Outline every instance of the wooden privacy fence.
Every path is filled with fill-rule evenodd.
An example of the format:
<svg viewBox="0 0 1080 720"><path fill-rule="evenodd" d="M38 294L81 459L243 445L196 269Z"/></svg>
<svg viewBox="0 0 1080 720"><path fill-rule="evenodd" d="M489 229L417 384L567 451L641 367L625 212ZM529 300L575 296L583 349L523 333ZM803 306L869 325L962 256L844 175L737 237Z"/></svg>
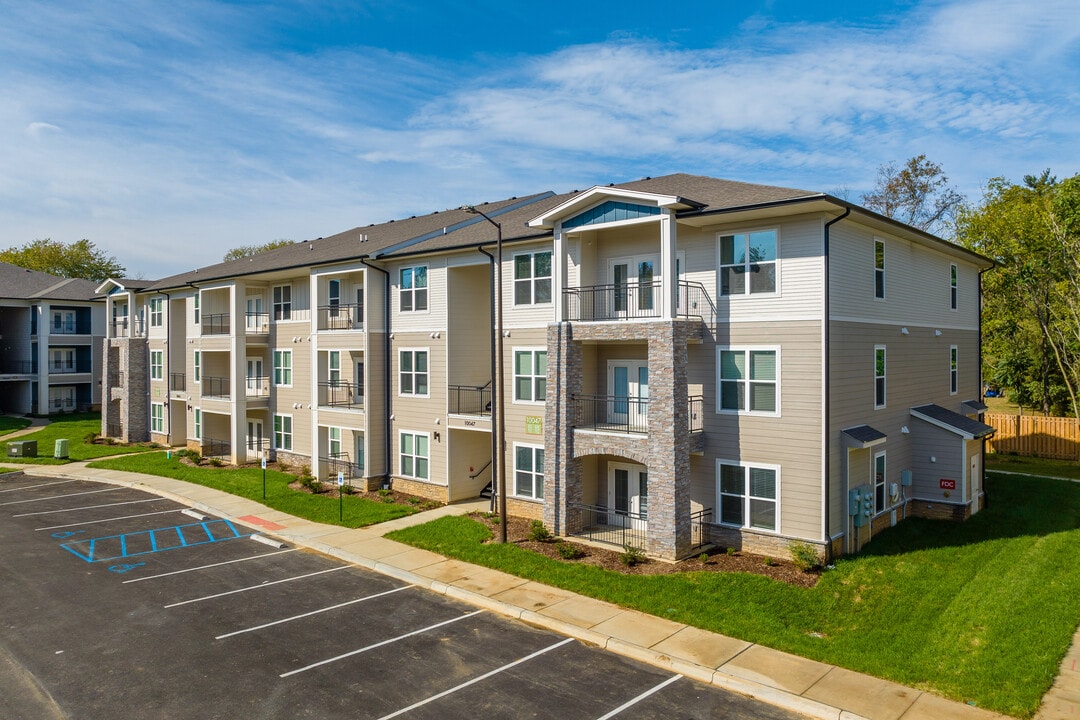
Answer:
<svg viewBox="0 0 1080 720"><path fill-rule="evenodd" d="M1080 461L1080 422L1075 418L1010 415L1005 414L985 414L984 421L996 429L996 434L987 443L987 452L1007 453L1051 459Z"/></svg>

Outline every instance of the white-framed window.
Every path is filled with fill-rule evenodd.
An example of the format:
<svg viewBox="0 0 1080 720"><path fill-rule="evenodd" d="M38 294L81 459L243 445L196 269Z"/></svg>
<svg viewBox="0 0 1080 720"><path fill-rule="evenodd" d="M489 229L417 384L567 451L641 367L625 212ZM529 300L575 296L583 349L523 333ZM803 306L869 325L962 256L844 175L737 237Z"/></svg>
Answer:
<svg viewBox="0 0 1080 720"><path fill-rule="evenodd" d="M716 411L772 415L780 415L780 349L775 347L741 348L719 349L718 362L718 382L720 390Z"/></svg>
<svg viewBox="0 0 1080 720"><path fill-rule="evenodd" d="M160 433L164 432L164 403L151 403L151 432Z"/></svg>
<svg viewBox="0 0 1080 720"><path fill-rule="evenodd" d="M201 382L201 351L195 349L193 360L193 374L194 382Z"/></svg>
<svg viewBox="0 0 1080 720"><path fill-rule="evenodd" d="M291 415L282 415L276 414L273 417L274 429L274 449L291 451L293 447L293 419Z"/></svg>
<svg viewBox="0 0 1080 720"><path fill-rule="evenodd" d="M884 242L879 240L874 240L874 297L878 299L885 299L885 249Z"/></svg>
<svg viewBox="0 0 1080 720"><path fill-rule="evenodd" d="M428 349L401 349L399 353L399 395L428 396L429 390Z"/></svg>
<svg viewBox="0 0 1080 720"><path fill-rule="evenodd" d="M286 321L291 320L292 299L291 284L273 286L272 290L273 304L273 313L275 321Z"/></svg>
<svg viewBox="0 0 1080 720"><path fill-rule="evenodd" d="M428 266L417 266L399 269L399 299L401 312L419 312L428 310Z"/></svg>
<svg viewBox="0 0 1080 720"><path fill-rule="evenodd" d="M50 359L49 362L49 373L70 373L75 372L76 367L75 358L75 350L68 348L54 349L49 350Z"/></svg>
<svg viewBox="0 0 1080 720"><path fill-rule="evenodd" d="M75 334L77 331L77 319L75 310L53 310L52 315L52 325L51 334Z"/></svg>
<svg viewBox="0 0 1080 720"><path fill-rule="evenodd" d="M342 452L341 447L341 427L328 427L328 443L329 457L334 458L339 458Z"/></svg>
<svg viewBox="0 0 1080 720"><path fill-rule="evenodd" d="M873 462L874 464L874 501L875 505L874 510L875 515L882 512L886 509L886 471L887 463L885 451L881 451L874 454Z"/></svg>
<svg viewBox="0 0 1080 720"><path fill-rule="evenodd" d="M163 380L163 351L159 350L150 350L150 370L151 380Z"/></svg>
<svg viewBox="0 0 1080 720"><path fill-rule="evenodd" d="M950 308L954 311L958 309L958 268L957 264L950 264Z"/></svg>
<svg viewBox="0 0 1080 720"><path fill-rule="evenodd" d="M193 408L194 418L194 439L201 441L202 439L202 417L200 408Z"/></svg>
<svg viewBox="0 0 1080 720"><path fill-rule="evenodd" d="M765 229L719 236L719 269L720 295L731 295L772 294L777 292L778 248L778 231L774 229Z"/></svg>
<svg viewBox="0 0 1080 720"><path fill-rule="evenodd" d="M429 480L429 435L425 433L403 431L399 432L399 476L425 480Z"/></svg>
<svg viewBox="0 0 1080 720"><path fill-rule="evenodd" d="M544 469L544 446L529 445L514 443L514 476L513 495L524 498L543 499Z"/></svg>
<svg viewBox="0 0 1080 720"><path fill-rule="evenodd" d="M193 297L194 324L199 326L200 322L200 293L197 291Z"/></svg>
<svg viewBox="0 0 1080 720"><path fill-rule="evenodd" d="M875 345L874 350L874 405L875 409L885 408L886 404L886 347L883 345Z"/></svg>
<svg viewBox="0 0 1080 720"><path fill-rule="evenodd" d="M547 349L532 348L524 349L515 348L513 352L514 356L514 402L522 402L543 403L546 395Z"/></svg>
<svg viewBox="0 0 1080 720"><path fill-rule="evenodd" d="M152 297L149 301L150 327L163 327L163 298L159 297Z"/></svg>
<svg viewBox="0 0 1080 720"><path fill-rule="evenodd" d="M719 520L720 524L775 532L779 530L780 514L780 466L776 465L717 460L717 495L720 507Z"/></svg>
<svg viewBox="0 0 1080 720"><path fill-rule="evenodd" d="M334 350L328 352L328 378L329 386L333 388L339 387L341 383L341 355L340 351Z"/></svg>
<svg viewBox="0 0 1080 720"><path fill-rule="evenodd" d="M950 348L950 394L955 395L958 391L958 346L952 345Z"/></svg>
<svg viewBox="0 0 1080 720"><path fill-rule="evenodd" d="M292 350L275 350L273 354L274 366L274 384L277 386L292 386Z"/></svg>
<svg viewBox="0 0 1080 720"><path fill-rule="evenodd" d="M552 302L552 251L538 252L516 254L513 259L514 269L514 305L548 304Z"/></svg>

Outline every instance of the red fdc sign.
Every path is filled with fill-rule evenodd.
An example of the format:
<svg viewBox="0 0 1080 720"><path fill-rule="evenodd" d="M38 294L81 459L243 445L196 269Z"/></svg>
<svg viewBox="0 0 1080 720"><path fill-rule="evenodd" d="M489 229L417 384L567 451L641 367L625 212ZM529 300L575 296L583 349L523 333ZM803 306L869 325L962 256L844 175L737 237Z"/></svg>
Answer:
<svg viewBox="0 0 1080 720"><path fill-rule="evenodd" d="M951 479L940 479L939 481L940 489L949 490L956 490L956 481Z"/></svg>

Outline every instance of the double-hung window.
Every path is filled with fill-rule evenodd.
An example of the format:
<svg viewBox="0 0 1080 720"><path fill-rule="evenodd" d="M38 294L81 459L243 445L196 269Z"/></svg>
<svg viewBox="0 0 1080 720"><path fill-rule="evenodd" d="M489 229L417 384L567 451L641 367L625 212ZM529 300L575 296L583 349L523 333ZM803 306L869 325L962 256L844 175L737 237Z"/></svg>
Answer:
<svg viewBox="0 0 1080 720"><path fill-rule="evenodd" d="M741 463L717 460L718 496L720 508L720 524L770 531L779 530L779 466Z"/></svg>
<svg viewBox="0 0 1080 720"><path fill-rule="evenodd" d="M426 311L428 307L428 278L426 266L401 268L399 275L399 296L401 312Z"/></svg>
<svg viewBox="0 0 1080 720"><path fill-rule="evenodd" d="M400 350L399 355L399 394L404 395L425 396L429 393L428 380L428 350Z"/></svg>
<svg viewBox="0 0 1080 720"><path fill-rule="evenodd" d="M514 305L522 305L550 303L552 299L552 268L551 263L552 253L548 251L514 255Z"/></svg>
<svg viewBox="0 0 1080 720"><path fill-rule="evenodd" d="M202 423L201 408L194 408L194 439L202 441Z"/></svg>
<svg viewBox="0 0 1080 720"><path fill-rule="evenodd" d="M328 427L328 434L329 457L335 459L340 458L342 454L341 445L341 427Z"/></svg>
<svg viewBox="0 0 1080 720"><path fill-rule="evenodd" d="M151 432L160 433L164 433L164 407L163 403L151 403Z"/></svg>
<svg viewBox="0 0 1080 720"><path fill-rule="evenodd" d="M293 427L291 415L273 415L274 429L274 449L291 451L293 447L292 440Z"/></svg>
<svg viewBox="0 0 1080 720"><path fill-rule="evenodd" d="M886 347L883 345L877 345L874 349L874 403L875 409L886 407Z"/></svg>
<svg viewBox="0 0 1080 720"><path fill-rule="evenodd" d="M719 353L719 374L720 397L717 412L739 412L774 415L779 413L779 349L721 349Z"/></svg>
<svg viewBox="0 0 1080 720"><path fill-rule="evenodd" d="M149 299L150 315L150 327L163 327L163 298L159 297L154 297Z"/></svg>
<svg viewBox="0 0 1080 720"><path fill-rule="evenodd" d="M543 499L544 469L544 447L514 443L515 471L514 495L525 498L536 499Z"/></svg>
<svg viewBox="0 0 1080 720"><path fill-rule="evenodd" d="M955 264L950 264L950 306L951 310L957 310L958 306L958 266Z"/></svg>
<svg viewBox="0 0 1080 720"><path fill-rule="evenodd" d="M196 292L193 299L194 303L194 324L199 326L200 322L200 294Z"/></svg>
<svg viewBox="0 0 1080 720"><path fill-rule="evenodd" d="M875 239L874 244L874 297L878 299L885 299L885 251L884 242Z"/></svg>
<svg viewBox="0 0 1080 720"><path fill-rule="evenodd" d="M201 353L198 349L194 351L193 366L193 374L194 382L201 382Z"/></svg>
<svg viewBox="0 0 1080 720"><path fill-rule="evenodd" d="M274 365L274 384L278 386L292 386L292 350L275 350L273 355Z"/></svg>
<svg viewBox="0 0 1080 720"><path fill-rule="evenodd" d="M886 508L886 452L882 451L874 454L874 515L883 512Z"/></svg>
<svg viewBox="0 0 1080 720"><path fill-rule="evenodd" d="M777 289L777 230L771 229L720 236L720 295L741 295L775 293Z"/></svg>
<svg viewBox="0 0 1080 720"><path fill-rule="evenodd" d="M274 321L284 321L291 320L292 298L291 285L281 285L272 287Z"/></svg>
<svg viewBox="0 0 1080 720"><path fill-rule="evenodd" d="M544 402L546 395L547 349L514 349L514 402Z"/></svg>
<svg viewBox="0 0 1080 720"><path fill-rule="evenodd" d="M952 345L950 348L950 394L955 395L958 391L958 346Z"/></svg>
<svg viewBox="0 0 1080 720"><path fill-rule="evenodd" d="M404 477L408 477L425 480L429 479L429 436L425 433L417 433L401 431L399 435L399 474Z"/></svg>
<svg viewBox="0 0 1080 720"><path fill-rule="evenodd" d="M151 380L163 380L163 351L159 350L150 350L150 372Z"/></svg>

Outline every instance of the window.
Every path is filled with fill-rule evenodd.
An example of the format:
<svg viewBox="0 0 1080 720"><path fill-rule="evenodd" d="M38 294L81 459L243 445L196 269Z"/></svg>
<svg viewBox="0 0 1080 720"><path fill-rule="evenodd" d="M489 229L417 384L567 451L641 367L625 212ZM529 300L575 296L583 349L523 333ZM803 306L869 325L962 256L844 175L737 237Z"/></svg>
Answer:
<svg viewBox="0 0 1080 720"><path fill-rule="evenodd" d="M547 365L546 350L531 349L525 350L514 349L514 402L544 402L546 395L546 377Z"/></svg>
<svg viewBox="0 0 1080 720"><path fill-rule="evenodd" d="M716 462L718 467L718 490L721 524L771 531L778 530L779 508L779 466L745 464L720 461Z"/></svg>
<svg viewBox="0 0 1080 720"><path fill-rule="evenodd" d="M428 350L401 350L399 354L399 394L406 395L426 396L428 392Z"/></svg>
<svg viewBox="0 0 1080 720"><path fill-rule="evenodd" d="M152 350L150 353L150 368L151 380L163 380L163 351L157 350Z"/></svg>
<svg viewBox="0 0 1080 720"><path fill-rule="evenodd" d="M194 382L201 382L201 352L197 350L194 351L193 368L193 374Z"/></svg>
<svg viewBox="0 0 1080 720"><path fill-rule="evenodd" d="M292 451L292 434L293 428L291 415L274 415L274 449Z"/></svg>
<svg viewBox="0 0 1080 720"><path fill-rule="evenodd" d="M778 349L742 349L736 350L721 350L719 358L720 411L777 414L779 409Z"/></svg>
<svg viewBox="0 0 1080 720"><path fill-rule="evenodd" d="M514 443L515 473L514 495L525 498L542 499L543 495L544 450L542 446L521 445Z"/></svg>
<svg viewBox="0 0 1080 720"><path fill-rule="evenodd" d="M193 298L194 302L194 324L199 326L200 322L200 295L197 291Z"/></svg>
<svg viewBox="0 0 1080 720"><path fill-rule="evenodd" d="M342 455L341 446L341 427L328 427L329 453L329 458L338 458Z"/></svg>
<svg viewBox="0 0 1080 720"><path fill-rule="evenodd" d="M340 351L329 351L328 356L328 376L329 386L335 388L340 386L341 376Z"/></svg>
<svg viewBox="0 0 1080 720"><path fill-rule="evenodd" d="M75 372L75 349L50 349L49 373L70 373Z"/></svg>
<svg viewBox="0 0 1080 720"><path fill-rule="evenodd" d="M875 298L881 299L885 299L885 257L884 242L876 240L874 242L874 276Z"/></svg>
<svg viewBox="0 0 1080 720"><path fill-rule="evenodd" d="M874 405L876 409L885 407L886 403L886 350L885 346L877 345L874 350Z"/></svg>
<svg viewBox="0 0 1080 720"><path fill-rule="evenodd" d="M337 317L337 310L340 305L341 295L341 281L337 279L332 279L328 281L328 304L330 311L330 317Z"/></svg>
<svg viewBox="0 0 1080 720"><path fill-rule="evenodd" d="M958 346L952 345L950 348L950 393L955 395L958 391Z"/></svg>
<svg viewBox="0 0 1080 720"><path fill-rule="evenodd" d="M415 267L405 268L400 269L400 287L400 312L424 311L428 310L428 283L426 266L419 266Z"/></svg>
<svg viewBox="0 0 1080 720"><path fill-rule="evenodd" d="M278 386L292 386L292 350L286 350L280 351L274 350L274 384Z"/></svg>
<svg viewBox="0 0 1080 720"><path fill-rule="evenodd" d="M163 298L157 297L149 299L150 317L150 323L151 327L163 327Z"/></svg>
<svg viewBox="0 0 1080 720"><path fill-rule="evenodd" d="M429 439L427 434L421 433L401 432L399 436L399 472L400 476L427 480L429 476L429 458L428 447Z"/></svg>
<svg viewBox="0 0 1080 720"><path fill-rule="evenodd" d="M194 439L202 441L202 424L201 409L197 408L194 408Z"/></svg>
<svg viewBox="0 0 1080 720"><path fill-rule="evenodd" d="M291 320L291 285L279 285L272 288L273 300L274 321Z"/></svg>
<svg viewBox="0 0 1080 720"><path fill-rule="evenodd" d="M164 405L161 403L151 403L151 432L160 433L164 433Z"/></svg>
<svg viewBox="0 0 1080 720"><path fill-rule="evenodd" d="M736 295L770 293L776 293L777 257L777 230L766 230L720 236L720 295Z"/></svg>
<svg viewBox="0 0 1080 720"><path fill-rule="evenodd" d="M958 266L955 264L950 264L950 304L951 310L957 310L958 306Z"/></svg>
<svg viewBox="0 0 1080 720"><path fill-rule="evenodd" d="M886 507L886 494L885 490L886 486L886 453L883 451L874 455L874 503L875 501L874 513L877 514L884 511Z"/></svg>
<svg viewBox="0 0 1080 720"><path fill-rule="evenodd" d="M514 255L514 305L522 305L550 303L552 299L552 284L551 251Z"/></svg>

